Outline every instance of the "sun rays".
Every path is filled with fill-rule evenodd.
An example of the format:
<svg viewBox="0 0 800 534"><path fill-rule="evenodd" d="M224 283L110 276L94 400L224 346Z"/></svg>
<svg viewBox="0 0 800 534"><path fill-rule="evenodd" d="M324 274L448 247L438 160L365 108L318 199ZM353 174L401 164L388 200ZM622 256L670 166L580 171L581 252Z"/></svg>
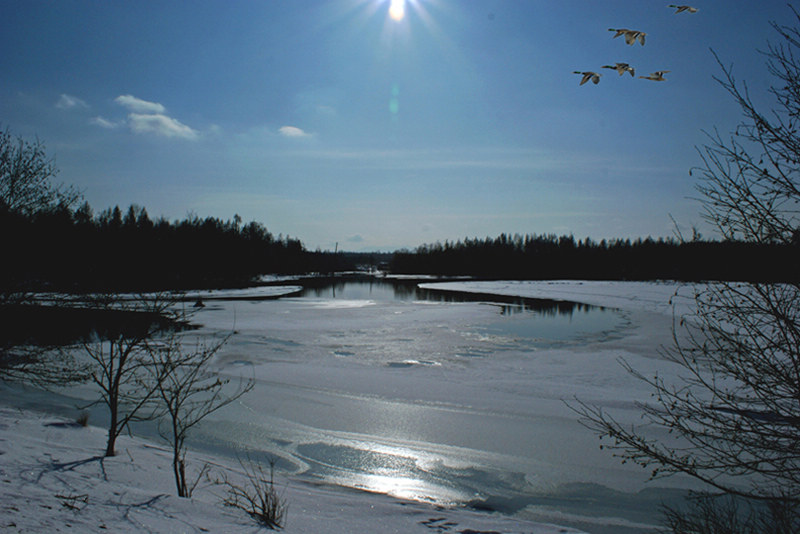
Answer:
<svg viewBox="0 0 800 534"><path fill-rule="evenodd" d="M389 14L390 18L398 22L403 20L405 16L405 0L390 0Z"/></svg>

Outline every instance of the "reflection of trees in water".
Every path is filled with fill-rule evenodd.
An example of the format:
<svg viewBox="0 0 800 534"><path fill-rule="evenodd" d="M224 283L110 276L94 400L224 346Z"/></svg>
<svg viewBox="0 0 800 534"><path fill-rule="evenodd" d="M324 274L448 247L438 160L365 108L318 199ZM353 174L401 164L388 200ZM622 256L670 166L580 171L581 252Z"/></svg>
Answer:
<svg viewBox="0 0 800 534"><path fill-rule="evenodd" d="M122 336L131 336L154 330L164 331L186 328L155 312L74 307L23 305L0 306L0 321L3 325L5 332L0 340L0 345L6 348L22 345L49 346L61 346L90 341L94 339L110 339Z"/></svg>
<svg viewBox="0 0 800 534"><path fill-rule="evenodd" d="M340 282L336 283L332 283L325 286L321 286L308 288L303 292L303 296L307 296L309 292L314 296L318 298L326 297L332 294L332 298L336 297L337 288L341 294L341 292L345 286L345 282Z"/></svg>
<svg viewBox="0 0 800 534"><path fill-rule="evenodd" d="M425 300L444 302L477 302L500 303L501 314L509 316L520 313L531 312L546 316L567 316L571 317L576 313L582 312L587 313L592 310L604 308L581 303L566 301L546 299L528 298L513 296L482 294L454 291L420 290L425 292Z"/></svg>
<svg viewBox="0 0 800 534"><path fill-rule="evenodd" d="M437 290L424 289L419 287L420 280L415 279L401 280L389 280L363 275L346 277L326 277L303 280L304 289L303 296L312 296L317 298L336 297L345 293L345 289L347 285L369 286L369 295L375 289L377 294L391 295L397 300L415 300L448 303L482 302L499 305L501 315L508 316L521 313L534 313L545 316L567 316L571 318L574 314L604 308L585 304L567 301L518 297L514 296L471 293L463 291Z"/></svg>
<svg viewBox="0 0 800 534"><path fill-rule="evenodd" d="M423 294L425 290L418 288L418 281L410 280L405 280L403 281L396 281L392 283L396 299L397 298L407 300L413 298L419 300L427 300Z"/></svg>
<svg viewBox="0 0 800 534"><path fill-rule="evenodd" d="M353 280L348 278L332 277L319 277L315 278L302 279L303 289L301 296L312 296L318 298L331 297L336 299L337 291L340 295L346 285L354 283L362 283L357 280Z"/></svg>
<svg viewBox="0 0 800 534"><path fill-rule="evenodd" d="M411 298L419 298L424 300L424 297L420 297L417 288L418 280L393 280L389 281L366 274L356 274L339 276L310 278L301 280L304 289L301 296L312 296L318 298L335 297L344 295L346 286L357 286L361 289L366 287L366 293L372 295L373 289L388 295L392 294L396 300L407 300Z"/></svg>

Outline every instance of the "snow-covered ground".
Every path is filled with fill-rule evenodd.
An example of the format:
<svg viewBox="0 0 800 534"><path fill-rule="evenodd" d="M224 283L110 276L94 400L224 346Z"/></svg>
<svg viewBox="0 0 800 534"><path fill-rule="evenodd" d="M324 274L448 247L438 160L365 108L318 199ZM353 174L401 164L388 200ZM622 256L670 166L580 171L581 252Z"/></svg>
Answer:
<svg viewBox="0 0 800 534"><path fill-rule="evenodd" d="M121 437L118 443L118 455L111 458L102 458L105 436L103 430L35 412L0 407L0 531L21 533L88 532L137 533L253 533L266 531L244 512L222 505L226 490L223 486L207 483L198 487L190 500L175 496L170 453L163 447L135 438ZM550 525L538 524L459 509L439 509L423 504L393 499L387 496L276 477L276 486L288 505L288 518L283 532L336 534L369 533L442 533L446 532L555 534L579 531ZM210 464L210 477L220 477L223 472L232 477L241 476L241 466L227 459L193 454L192 462Z"/></svg>
<svg viewBox="0 0 800 534"><path fill-rule="evenodd" d="M211 455L210 449L236 446L273 452L284 462L279 482L289 505L287 532L474 532L576 532L542 523L579 525L588 532L645 531L659 520L654 512L665 492L649 493L646 476L597 449L597 438L579 424L563 401L576 398L621 410L621 417L639 420L634 403L650 396L648 390L621 370L616 360L622 357L644 372L665 369L657 350L671 342L673 316L691 312L693 287L670 283L595 282L459 282L422 284L427 288L571 301L615 309L611 328L574 340L532 340L502 331L483 330L481 325L498 320L497 306L377 301L364 294L245 303L216 301L197 315L202 335L238 331L219 358L219 371L231 374L250 367L258 385L238 406L198 430L198 440L207 450L189 454L192 467L207 461L231 473L239 468L229 455ZM248 532L257 530L249 518L220 505L222 488L211 486L197 491L193 500L174 498L168 454L156 444L125 438L115 459L98 460L104 441L100 429L75 427L62 420L8 408L0 412L0 527L15 525L21 531L56 531L72 524L76 531ZM521 511L513 516L473 512L461 506L438 506L454 491L453 501L464 501L464 487L475 488L478 500L502 494L501 505ZM323 481L430 501L425 504L319 483ZM85 494L76 511L62 504ZM345 470L337 462L357 462Z"/></svg>

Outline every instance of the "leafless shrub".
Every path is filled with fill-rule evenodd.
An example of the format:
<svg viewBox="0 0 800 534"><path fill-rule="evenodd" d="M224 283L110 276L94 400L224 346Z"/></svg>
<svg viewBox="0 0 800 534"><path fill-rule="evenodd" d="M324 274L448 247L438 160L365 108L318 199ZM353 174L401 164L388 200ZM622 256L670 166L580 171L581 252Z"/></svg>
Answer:
<svg viewBox="0 0 800 534"><path fill-rule="evenodd" d="M269 473L266 472L263 465L249 459L243 461L240 457L239 462L243 472L245 480L241 483L233 482L225 475L220 483L227 488L227 495L223 501L225 505L245 511L259 523L271 529L281 529L285 524L288 506L283 496L277 491L274 481L274 460L269 461Z"/></svg>
<svg viewBox="0 0 800 534"><path fill-rule="evenodd" d="M87 427L89 422L89 419L90 415L88 410L84 410L77 416L76 421L76 423L83 427Z"/></svg>

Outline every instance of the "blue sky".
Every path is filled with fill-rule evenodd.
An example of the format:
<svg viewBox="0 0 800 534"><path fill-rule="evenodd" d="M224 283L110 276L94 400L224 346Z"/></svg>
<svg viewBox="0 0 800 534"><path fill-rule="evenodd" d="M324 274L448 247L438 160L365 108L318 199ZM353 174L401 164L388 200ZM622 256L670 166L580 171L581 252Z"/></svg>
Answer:
<svg viewBox="0 0 800 534"><path fill-rule="evenodd" d="M759 50L778 38L768 22L790 22L792 14L784 0L694 0L699 12L675 14L666 1L644 0L374 0L142 1L137 2L0 0L0 125L16 135L41 138L60 170L59 180L77 186L95 209L140 203L155 217L181 218L189 214L262 221L272 233L296 236L310 249L391 250L430 242L518 233L574 234L576 238L671 236L673 216L685 231L701 223L689 169L700 162L696 147L707 141L701 130L730 131L740 119L737 107L711 76L720 74L710 47L747 83L756 100L768 104L769 79ZM620 27L647 32L646 45L628 45L607 29ZM636 67L635 79L600 66L620 61ZM602 72L600 83L580 85L575 70ZM669 70L664 83L638 79L656 70ZM391 3L405 5L400 21L390 16Z"/></svg>

